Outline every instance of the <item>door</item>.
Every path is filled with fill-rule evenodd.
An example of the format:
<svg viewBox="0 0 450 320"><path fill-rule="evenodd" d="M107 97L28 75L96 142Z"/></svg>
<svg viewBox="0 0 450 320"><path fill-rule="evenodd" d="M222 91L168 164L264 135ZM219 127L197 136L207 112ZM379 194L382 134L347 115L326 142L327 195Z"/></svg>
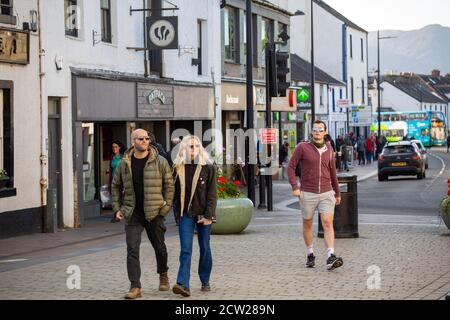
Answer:
<svg viewBox="0 0 450 320"><path fill-rule="evenodd" d="M61 165L61 149L60 108L60 100L56 99L49 99L48 132L48 155L49 177L48 175L49 190L54 190L54 195L56 195L56 199L49 199L49 207L51 202L54 206L55 204L57 224L58 228L64 228L62 201L61 196L62 192L61 188L62 184ZM53 193L49 192L49 196Z"/></svg>

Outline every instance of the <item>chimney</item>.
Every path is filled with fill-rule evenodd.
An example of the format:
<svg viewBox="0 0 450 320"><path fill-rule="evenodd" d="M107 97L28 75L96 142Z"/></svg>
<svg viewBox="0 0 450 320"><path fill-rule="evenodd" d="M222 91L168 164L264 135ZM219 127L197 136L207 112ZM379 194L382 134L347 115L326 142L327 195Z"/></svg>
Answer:
<svg viewBox="0 0 450 320"><path fill-rule="evenodd" d="M435 69L433 70L432 70L431 74L433 78L439 78L440 76L440 70Z"/></svg>

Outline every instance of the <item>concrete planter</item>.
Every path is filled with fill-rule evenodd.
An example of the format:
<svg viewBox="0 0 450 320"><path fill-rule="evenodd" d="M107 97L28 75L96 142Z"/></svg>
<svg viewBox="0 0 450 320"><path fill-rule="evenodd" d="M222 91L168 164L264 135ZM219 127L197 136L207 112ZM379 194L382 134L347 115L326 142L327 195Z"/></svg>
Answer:
<svg viewBox="0 0 450 320"><path fill-rule="evenodd" d="M440 206L440 214L444 222L448 229L450 229L450 196L447 196L449 197L444 198L441 203Z"/></svg>
<svg viewBox="0 0 450 320"><path fill-rule="evenodd" d="M212 226L212 234L237 234L243 231L247 227L251 220L254 206L251 200L247 198L237 198L233 199L219 199L217 204L216 213L216 222Z"/></svg>

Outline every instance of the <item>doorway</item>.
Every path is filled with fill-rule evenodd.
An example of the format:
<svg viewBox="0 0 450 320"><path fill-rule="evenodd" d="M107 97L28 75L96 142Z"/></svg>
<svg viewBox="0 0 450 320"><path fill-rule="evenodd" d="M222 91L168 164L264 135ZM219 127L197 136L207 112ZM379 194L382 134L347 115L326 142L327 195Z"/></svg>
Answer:
<svg viewBox="0 0 450 320"><path fill-rule="evenodd" d="M48 208L52 203L56 216L51 218L56 220L56 224L58 228L64 228L63 217L62 194L61 155L61 101L57 98L49 98L48 105L48 180L48 188L55 191L56 199L49 199ZM48 210L46 214L51 214Z"/></svg>

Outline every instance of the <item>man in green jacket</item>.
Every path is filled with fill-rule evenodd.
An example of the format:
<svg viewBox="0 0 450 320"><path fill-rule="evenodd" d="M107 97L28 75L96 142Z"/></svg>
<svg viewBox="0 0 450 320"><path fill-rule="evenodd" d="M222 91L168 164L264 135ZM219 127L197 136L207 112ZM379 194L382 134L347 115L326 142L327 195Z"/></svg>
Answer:
<svg viewBox="0 0 450 320"><path fill-rule="evenodd" d="M165 216L170 212L174 195L174 187L172 171L166 159L159 155L157 149L150 144L150 138L148 132L142 129L137 129L131 135L131 142L133 147L128 150L119 164L112 182L112 207L117 220L126 220L127 264L128 277L131 283L130 290L126 295L125 299L135 299L141 297L141 286L140 279L141 273L139 257L142 230L145 229L148 237L155 251L157 266L157 272L160 276L159 291L168 291L170 287L167 272L167 251L164 237L166 229L164 224Z"/></svg>

